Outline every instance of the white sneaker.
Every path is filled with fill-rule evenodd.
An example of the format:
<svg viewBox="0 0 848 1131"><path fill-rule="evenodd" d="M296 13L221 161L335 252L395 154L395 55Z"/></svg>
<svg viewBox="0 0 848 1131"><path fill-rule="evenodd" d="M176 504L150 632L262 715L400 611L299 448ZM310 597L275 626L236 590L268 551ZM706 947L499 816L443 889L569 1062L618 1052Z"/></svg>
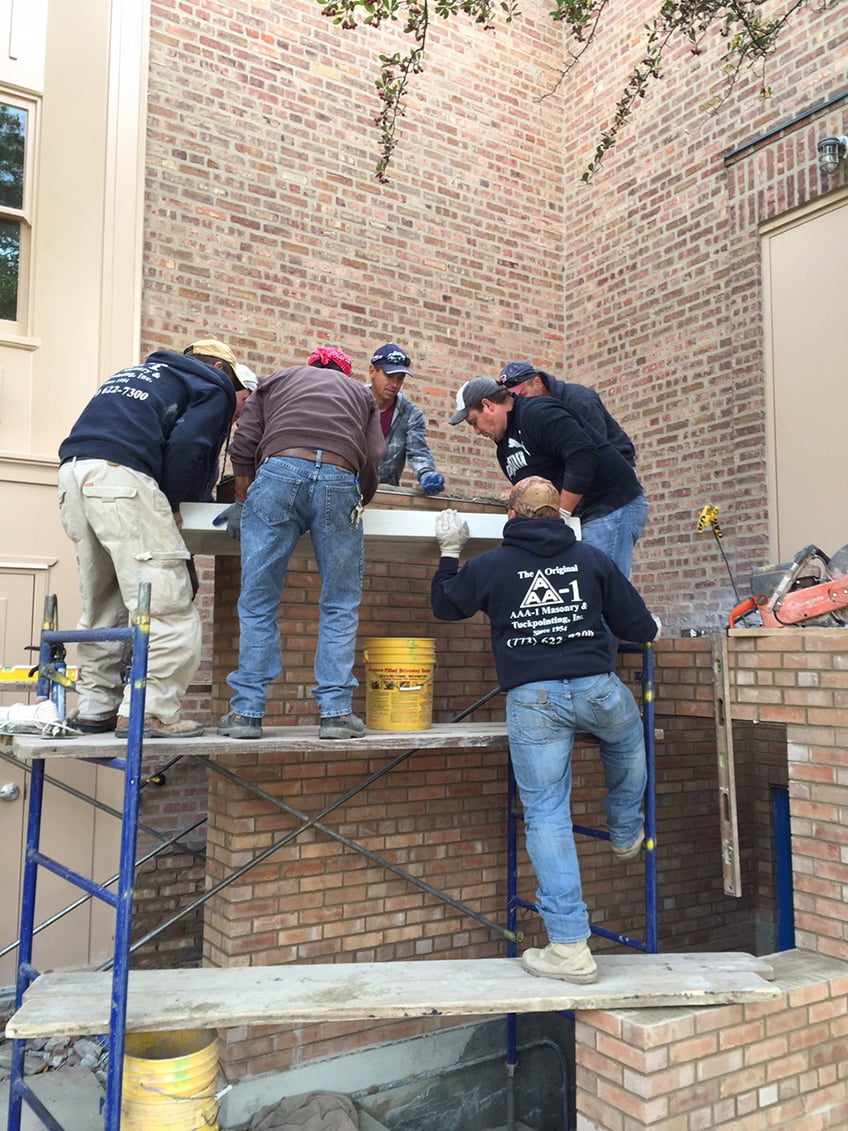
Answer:
<svg viewBox="0 0 848 1131"><path fill-rule="evenodd" d="M521 959L523 968L535 976L548 977L575 983L593 983L597 977L597 965L585 940L573 943L550 943L544 949L530 948L522 954Z"/></svg>

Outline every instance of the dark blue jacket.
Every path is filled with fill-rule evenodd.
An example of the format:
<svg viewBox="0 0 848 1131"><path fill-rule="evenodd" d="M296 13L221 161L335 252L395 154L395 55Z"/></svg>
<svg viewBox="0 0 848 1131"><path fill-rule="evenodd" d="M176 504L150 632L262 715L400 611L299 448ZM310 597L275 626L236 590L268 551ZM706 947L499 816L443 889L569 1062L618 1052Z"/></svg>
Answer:
<svg viewBox="0 0 848 1131"><path fill-rule="evenodd" d="M437 619L448 621L465 619L482 610L490 620L493 653L500 687L505 690L536 681L577 678L614 671L617 645L610 633L623 640L645 643L655 638L658 628L638 592L604 553L575 539L574 532L559 519L536 519L517 517L506 522L501 546L470 560L460 570L456 558L442 557L431 585L431 608Z"/></svg>
<svg viewBox="0 0 848 1131"><path fill-rule="evenodd" d="M219 454L230 428L236 405L235 389L227 374L193 357L164 350L152 353L142 365L129 367L108 378L94 395L59 448L61 462L74 457L109 460L154 478L175 512L182 502L209 502L217 478Z"/></svg>
<svg viewBox="0 0 848 1131"><path fill-rule="evenodd" d="M613 512L641 495L642 489L633 468L606 438L586 426L561 402L550 397L514 398L504 435L497 444L497 456L503 472L513 484L528 476L540 476L553 482L556 488L583 495L573 514L585 522Z"/></svg>
<svg viewBox="0 0 848 1131"><path fill-rule="evenodd" d="M608 411L598 393L593 388L575 383L562 381L543 371L536 371L547 390L549 396L561 402L583 423L608 440L631 466L635 466L635 448L633 442L617 421Z"/></svg>

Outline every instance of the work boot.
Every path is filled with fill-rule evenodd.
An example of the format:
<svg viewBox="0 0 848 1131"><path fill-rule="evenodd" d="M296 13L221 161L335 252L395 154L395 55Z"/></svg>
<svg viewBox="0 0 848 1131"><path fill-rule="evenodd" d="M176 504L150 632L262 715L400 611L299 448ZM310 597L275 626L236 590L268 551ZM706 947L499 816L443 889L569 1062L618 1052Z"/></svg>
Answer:
<svg viewBox="0 0 848 1131"><path fill-rule="evenodd" d="M363 737L365 733L365 724L356 714L350 714L320 718L319 733L319 739L351 739Z"/></svg>
<svg viewBox="0 0 848 1131"><path fill-rule="evenodd" d="M635 839L627 845L621 846L612 845L612 851L617 861L627 861L633 859L639 855L644 841L644 829L641 829L639 833Z"/></svg>
<svg viewBox="0 0 848 1131"><path fill-rule="evenodd" d="M521 960L523 968L535 976L547 977L575 983L593 983L597 977L597 965L585 940L573 943L550 943L543 949L531 948L522 953Z"/></svg>
<svg viewBox="0 0 848 1131"><path fill-rule="evenodd" d="M217 735L238 739L258 739L262 737L262 718L245 716L231 711L220 717L217 728Z"/></svg>
<svg viewBox="0 0 848 1131"><path fill-rule="evenodd" d="M204 727L194 721L186 719L178 719L169 723L165 723L155 716L145 714L143 726L143 738L184 738L201 736L204 732ZM129 718L124 716L118 716L114 734L118 738L128 738Z"/></svg>
<svg viewBox="0 0 848 1131"><path fill-rule="evenodd" d="M114 731L117 723L117 716L114 714L110 716L101 718L89 718L78 716L67 720L70 726L84 734L93 734L106 733Z"/></svg>

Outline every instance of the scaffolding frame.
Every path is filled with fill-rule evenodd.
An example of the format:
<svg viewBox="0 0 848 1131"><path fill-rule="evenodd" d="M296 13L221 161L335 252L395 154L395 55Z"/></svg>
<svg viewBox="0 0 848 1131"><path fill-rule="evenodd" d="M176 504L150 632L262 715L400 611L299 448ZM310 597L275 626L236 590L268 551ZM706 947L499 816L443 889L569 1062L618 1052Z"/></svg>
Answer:
<svg viewBox="0 0 848 1131"><path fill-rule="evenodd" d="M129 723L125 757L93 759L97 764L122 771L125 775L118 887L116 893L56 861L41 851L40 842L45 776L44 759L34 759L30 769L30 788L22 891L15 1008L20 1009L25 991L40 973L32 966L37 880L41 867L112 907L116 914L113 971L110 1005L109 1048L105 1104L105 1131L119 1131L128 982L133 883L135 863L150 622L151 584L143 582L139 589L138 606L132 627L61 632L54 628L56 603L52 596L47 599L40 643L38 694L44 695L51 691L59 701L60 717L64 717L64 685L59 681L49 681L44 673L51 667L63 671L65 643L125 641L131 646ZM26 1039L12 1041L7 1131L20 1131L23 1102L30 1108L43 1125L52 1131L63 1130L26 1082L24 1074Z"/></svg>
<svg viewBox="0 0 848 1131"><path fill-rule="evenodd" d="M148 653L150 589L144 585L139 596L139 609L132 628L59 632L54 628L55 598L47 599L39 656L40 673L63 671L65 643L124 640L131 644L131 702L126 757L90 759L95 763L125 772L124 796L122 818L120 861L118 875L99 885L44 855L39 847L45 776L43 759L33 758L31 772L15 1005L19 1010L25 990L40 973L32 966L33 936L47 924L34 925L37 870L44 867L85 892L83 899L98 897L117 912L113 958L99 968L113 970L108 1041L108 1065L104 1109L104 1131L119 1131L126 1022L129 962L132 953L311 827L497 933L507 941L507 956L512 958L522 937L517 928L517 909L536 910L536 906L516 896L519 811L514 776L509 765L507 796L507 927L503 927L323 823L324 818L418 752L415 746L404 751L311 817L206 757L208 767L299 821L296 827L139 940L131 941L132 904L140 788L146 783L141 774L144 708ZM642 703L648 778L645 800L646 937L643 942L592 927L593 932L620 944L651 953L656 952L656 860L653 679L653 646L620 644L619 651L642 652ZM8 1131L20 1131L23 1101L49 1131L64 1131L27 1084L24 1077L25 1038L12 1041ZM513 1081L517 1057L517 1014L507 1014L507 1113L512 1112ZM63 716L65 687L62 680L39 678L39 694L51 691ZM459 723L501 692L498 686L454 717L450 723ZM574 826L575 833L608 839L607 831ZM79 900L49 922L79 905ZM108 890L117 878L117 892Z"/></svg>

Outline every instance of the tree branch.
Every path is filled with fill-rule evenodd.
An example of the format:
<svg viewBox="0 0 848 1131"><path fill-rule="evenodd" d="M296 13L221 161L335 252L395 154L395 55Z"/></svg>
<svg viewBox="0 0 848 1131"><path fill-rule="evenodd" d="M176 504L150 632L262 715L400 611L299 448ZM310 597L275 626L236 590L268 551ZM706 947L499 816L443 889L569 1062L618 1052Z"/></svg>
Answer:
<svg viewBox="0 0 848 1131"><path fill-rule="evenodd" d="M760 96L771 94L764 77L767 63L786 24L810 0L790 0L774 20L762 17L767 0L661 0L659 10L646 26L646 42L641 60L630 72L609 124L603 131L582 179L589 182L652 83L661 79L663 58L670 44L681 38L689 44L692 55L702 55L704 38L716 27L727 44L720 62L728 94L745 68L760 67ZM378 29L384 20L404 21L403 31L414 43L409 51L379 56L380 72L375 84L382 107L375 121L379 131L380 149L376 170L377 179L383 183L397 142L397 135L411 76L423 70L427 36L433 16L444 19L466 16L485 31L494 31L497 18L508 24L519 15L518 0L316 0L324 15L345 31L362 24ZM564 24L577 46L546 97L555 92L593 43L603 15L607 15L608 0L553 0L552 21ZM842 0L818 0L816 8L821 11L834 6Z"/></svg>

